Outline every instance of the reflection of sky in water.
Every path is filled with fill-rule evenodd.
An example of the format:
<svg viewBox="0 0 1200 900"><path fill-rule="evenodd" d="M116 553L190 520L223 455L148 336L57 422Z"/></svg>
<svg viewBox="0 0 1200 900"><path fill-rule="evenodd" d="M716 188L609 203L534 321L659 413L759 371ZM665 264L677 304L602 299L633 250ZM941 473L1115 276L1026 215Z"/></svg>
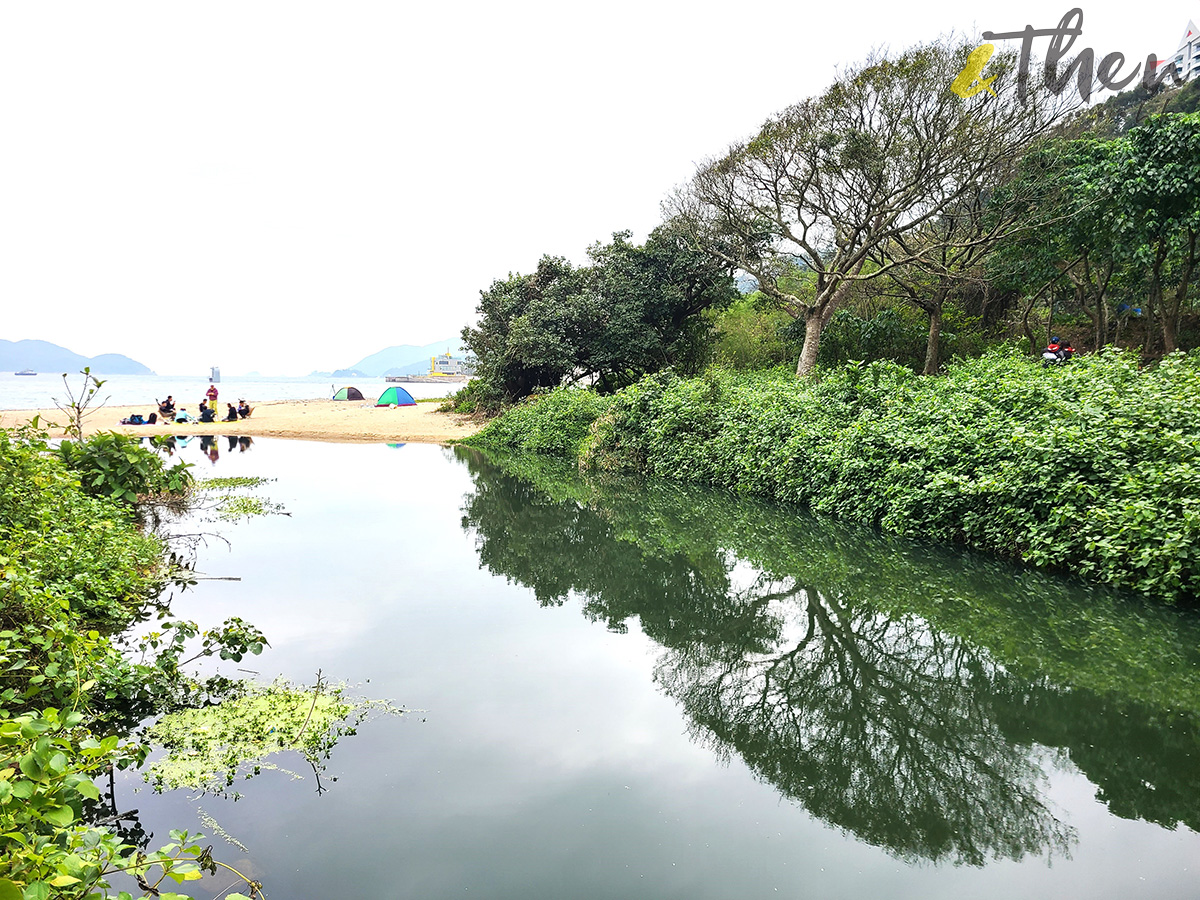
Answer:
<svg viewBox="0 0 1200 900"><path fill-rule="evenodd" d="M337 747L327 772L339 780L318 798L311 778L296 784L273 772L244 783L239 803L206 798L200 804L251 850L251 864L272 897L612 897L1177 897L1190 896L1199 845L1196 834L1117 819L1094 799L1095 788L1063 766L1052 776L1050 793L1058 814L1079 830L1070 860L993 863L981 869L905 864L824 824L754 779L737 757L726 766L686 736L687 722L652 680L660 650L631 623L629 634L615 634L581 616L575 603L540 609L530 590L480 569L473 536L461 528L462 498L474 489L467 469L435 445L346 445L257 439L247 453L229 453L223 441L218 466L198 465L199 475L262 475L278 479L260 491L292 514L219 527L231 543L209 540L197 568L207 575L241 577L241 582L205 581L176 599L175 612L210 626L236 614L260 626L274 646L239 666L310 682L318 671L421 712L371 721ZM144 793L119 800L123 809L137 805L160 841L169 827L200 828L182 793L155 799ZM218 841L219 858L236 862L245 854ZM199 441L191 441L180 456L198 461ZM738 569L739 585L754 576Z"/></svg>

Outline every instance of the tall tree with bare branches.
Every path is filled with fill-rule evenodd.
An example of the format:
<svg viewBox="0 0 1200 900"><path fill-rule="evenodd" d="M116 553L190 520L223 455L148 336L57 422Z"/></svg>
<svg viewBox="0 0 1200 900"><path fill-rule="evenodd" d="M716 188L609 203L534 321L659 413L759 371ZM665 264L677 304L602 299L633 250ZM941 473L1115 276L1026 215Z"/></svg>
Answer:
<svg viewBox="0 0 1200 900"><path fill-rule="evenodd" d="M693 240L720 260L754 275L762 291L793 317L805 320L805 338L796 373L804 376L815 367L821 332L856 281L882 277L898 266L914 265L973 239L957 229L930 229L930 224L1005 178L1021 155L1073 103L1069 100L1033 88L1024 104L1017 98L1015 55L997 54L987 68L995 95L985 91L965 100L950 89L973 47L946 39L910 49L894 60L878 56L846 72L820 96L797 103L768 121L755 137L702 166L692 181L667 202L668 213L689 225ZM787 291L784 277L798 265L815 273L816 291L809 297ZM923 239L903 242L921 230ZM874 254L883 263L868 264Z"/></svg>

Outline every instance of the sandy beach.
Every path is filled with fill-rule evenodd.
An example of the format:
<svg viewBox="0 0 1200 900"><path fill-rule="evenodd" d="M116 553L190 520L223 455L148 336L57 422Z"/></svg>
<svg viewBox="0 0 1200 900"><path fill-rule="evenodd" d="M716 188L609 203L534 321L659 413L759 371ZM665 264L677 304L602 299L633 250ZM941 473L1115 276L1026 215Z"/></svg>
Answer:
<svg viewBox="0 0 1200 900"><path fill-rule="evenodd" d="M250 418L233 422L130 426L119 425L120 420L134 413L146 416L154 409L153 405L103 407L88 414L83 422L85 435L103 431L111 431L141 436L167 433L242 435L342 442L412 442L445 443L467 437L480 429L480 424L466 417L437 412L439 403L429 402L407 407L375 407L367 401L300 400L251 403L254 412ZM66 416L57 409L0 411L0 427L16 427L39 415L42 426L54 423L49 429L52 436L61 436Z"/></svg>

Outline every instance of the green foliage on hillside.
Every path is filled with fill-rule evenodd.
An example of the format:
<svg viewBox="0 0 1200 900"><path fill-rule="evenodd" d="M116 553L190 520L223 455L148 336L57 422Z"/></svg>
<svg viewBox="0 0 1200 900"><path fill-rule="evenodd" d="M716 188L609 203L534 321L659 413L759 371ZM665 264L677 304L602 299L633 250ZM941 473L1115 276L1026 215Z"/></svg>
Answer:
<svg viewBox="0 0 1200 900"><path fill-rule="evenodd" d="M1108 97L1105 101L1083 109L1061 129L1066 135L1075 136L1090 133L1103 137L1119 137L1153 116L1165 113L1190 113L1200 111L1200 81L1193 80L1177 89L1167 89L1161 84L1153 89L1146 88L1140 80L1133 88Z"/></svg>
<svg viewBox="0 0 1200 900"><path fill-rule="evenodd" d="M1019 216L1024 231L1003 243L989 261L990 278L998 286L1016 289L1027 299L1021 325L1034 348L1040 344L1028 322L1030 308L1039 298L1086 321L1089 344L1096 348L1116 339L1132 317L1139 322L1144 354L1170 353L1181 347L1180 318L1195 308L1195 285L1200 259L1200 113L1155 116L1119 137L1105 139L1089 133L1078 139L1053 141L1026 155L1015 178L997 192L995 208Z"/></svg>

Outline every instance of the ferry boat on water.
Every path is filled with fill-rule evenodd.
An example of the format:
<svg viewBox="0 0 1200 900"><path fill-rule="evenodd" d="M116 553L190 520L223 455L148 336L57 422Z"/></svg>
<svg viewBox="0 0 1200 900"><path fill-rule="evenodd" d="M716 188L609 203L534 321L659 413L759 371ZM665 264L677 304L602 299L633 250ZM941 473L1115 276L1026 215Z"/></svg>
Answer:
<svg viewBox="0 0 1200 900"><path fill-rule="evenodd" d="M25 370L17 371L14 375L31 376L37 375L37 372L32 370L27 369Z"/></svg>

